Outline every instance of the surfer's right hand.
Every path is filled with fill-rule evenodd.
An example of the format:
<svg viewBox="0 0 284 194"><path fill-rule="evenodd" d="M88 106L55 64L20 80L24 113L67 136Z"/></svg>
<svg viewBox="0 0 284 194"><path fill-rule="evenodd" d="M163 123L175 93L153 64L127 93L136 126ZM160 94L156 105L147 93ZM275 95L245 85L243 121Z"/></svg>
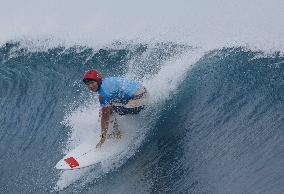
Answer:
<svg viewBox="0 0 284 194"><path fill-rule="evenodd" d="M96 146L96 148L100 148L102 146L103 142L100 141Z"/></svg>
<svg viewBox="0 0 284 194"><path fill-rule="evenodd" d="M96 148L100 148L105 141L107 137L107 134L105 133L104 132L101 136L100 142L96 145Z"/></svg>

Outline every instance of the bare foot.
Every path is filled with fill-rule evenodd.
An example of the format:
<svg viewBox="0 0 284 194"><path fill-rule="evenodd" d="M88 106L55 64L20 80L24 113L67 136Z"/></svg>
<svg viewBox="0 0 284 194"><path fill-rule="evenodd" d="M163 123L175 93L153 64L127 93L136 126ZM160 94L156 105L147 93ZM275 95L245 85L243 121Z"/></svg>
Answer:
<svg viewBox="0 0 284 194"><path fill-rule="evenodd" d="M117 130L113 131L112 133L108 134L108 137L106 138L110 139L112 138L116 139L120 139L122 136L121 131Z"/></svg>
<svg viewBox="0 0 284 194"><path fill-rule="evenodd" d="M121 139L122 135L121 131L119 130L115 131L114 132L115 138L120 139Z"/></svg>

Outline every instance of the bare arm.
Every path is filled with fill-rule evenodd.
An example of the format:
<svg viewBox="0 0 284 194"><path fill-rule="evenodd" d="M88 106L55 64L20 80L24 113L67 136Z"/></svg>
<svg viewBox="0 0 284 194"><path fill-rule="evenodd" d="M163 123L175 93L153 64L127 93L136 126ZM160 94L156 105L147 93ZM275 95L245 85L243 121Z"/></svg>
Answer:
<svg viewBox="0 0 284 194"><path fill-rule="evenodd" d="M101 139L99 143L98 143L96 147L98 148L101 147L102 144L106 141L108 128L109 124L109 120L111 115L111 107L103 107L101 111L102 111L101 122Z"/></svg>

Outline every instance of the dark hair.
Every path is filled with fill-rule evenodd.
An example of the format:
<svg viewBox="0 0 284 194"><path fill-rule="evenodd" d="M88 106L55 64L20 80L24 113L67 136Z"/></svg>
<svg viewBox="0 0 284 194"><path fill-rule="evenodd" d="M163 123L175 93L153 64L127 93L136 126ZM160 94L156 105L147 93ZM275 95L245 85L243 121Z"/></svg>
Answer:
<svg viewBox="0 0 284 194"><path fill-rule="evenodd" d="M89 78L85 78L84 77L83 82L86 84L91 81L96 81L97 83L97 80L95 79Z"/></svg>

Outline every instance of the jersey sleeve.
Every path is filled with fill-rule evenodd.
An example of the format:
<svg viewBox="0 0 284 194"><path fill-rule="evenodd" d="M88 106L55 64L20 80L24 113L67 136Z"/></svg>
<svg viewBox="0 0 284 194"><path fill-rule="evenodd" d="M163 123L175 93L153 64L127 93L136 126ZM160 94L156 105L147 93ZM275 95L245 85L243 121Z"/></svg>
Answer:
<svg viewBox="0 0 284 194"><path fill-rule="evenodd" d="M103 96L104 95L99 95L98 99L99 97L99 100L101 107L106 107L110 105L110 103L109 99Z"/></svg>

